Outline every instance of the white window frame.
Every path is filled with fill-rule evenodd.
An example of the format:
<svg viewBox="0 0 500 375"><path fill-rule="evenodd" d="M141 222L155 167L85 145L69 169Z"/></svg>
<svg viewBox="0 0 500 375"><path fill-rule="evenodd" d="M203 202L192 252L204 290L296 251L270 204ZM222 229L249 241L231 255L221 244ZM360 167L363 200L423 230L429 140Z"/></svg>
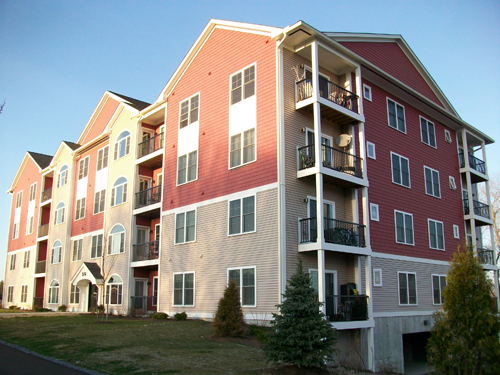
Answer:
<svg viewBox="0 0 500 375"><path fill-rule="evenodd" d="M7 302L12 303L13 301L14 289L14 285L9 285L8 288L7 298Z"/></svg>
<svg viewBox="0 0 500 375"><path fill-rule="evenodd" d="M390 153L391 159L391 174L392 182L395 184L411 189L411 183L410 166L409 159L403 156L391 151ZM399 165L400 167L399 172L399 176L400 182L399 183L394 180L394 171L393 156L395 156L399 158ZM408 167L408 185L403 184L403 170L402 166L401 159L403 159L407 161Z"/></svg>
<svg viewBox="0 0 500 375"><path fill-rule="evenodd" d="M103 190L95 192L94 197L94 205L93 214L96 215L101 213L104 212L105 208L106 190L107 189L103 189Z"/></svg>
<svg viewBox="0 0 500 375"><path fill-rule="evenodd" d="M230 77L229 84L230 82L230 105L234 105L239 103L255 95L256 95L257 84L256 79L257 75L256 68L256 64L254 63L234 73ZM236 90L241 90L240 98L237 102L233 102L233 92L236 92ZM236 78L240 74L240 84L233 89L233 77ZM253 92L247 96L246 89L248 84L252 84L253 88ZM253 67L253 73L250 71ZM248 76L246 75L248 70Z"/></svg>
<svg viewBox="0 0 500 375"><path fill-rule="evenodd" d="M235 236L250 233L256 233L256 206L257 204L256 199L256 195L246 196L228 201L228 225L227 236ZM245 199L251 198L253 196L253 230L249 231L244 231L244 218L245 214L243 212L244 205L243 203ZM240 214L238 215L239 221L239 232L235 233L231 233L231 203L236 201L240 201ZM236 216L233 217L236 218ZM249 215L251 214L246 214Z"/></svg>
<svg viewBox="0 0 500 375"><path fill-rule="evenodd" d="M51 248L51 259L50 264L60 264L62 261L62 242L59 240L55 240ZM59 244L59 246L55 246L58 242Z"/></svg>
<svg viewBox="0 0 500 375"><path fill-rule="evenodd" d="M67 165L65 164L60 168L57 179L57 188L59 188L64 186L67 184L68 178L69 169Z"/></svg>
<svg viewBox="0 0 500 375"><path fill-rule="evenodd" d="M13 225L12 239L17 239L19 237L19 233L20 223L16 222L14 222Z"/></svg>
<svg viewBox="0 0 500 375"><path fill-rule="evenodd" d="M110 305L111 306L119 306L123 305L123 280L118 274L115 274L111 275L106 283L106 288L105 303ZM112 293L112 289L115 284L117 287L117 303L112 303L112 298L109 298ZM114 277L118 277L120 280L120 282L115 282ZM112 282L109 280L113 280Z"/></svg>
<svg viewBox="0 0 500 375"><path fill-rule="evenodd" d="M452 139L450 131L446 129L444 129L445 136L445 140L446 142L451 144L452 143Z"/></svg>
<svg viewBox="0 0 500 375"><path fill-rule="evenodd" d="M82 259L82 253L83 243L83 239L75 239L77 240L73 240L72 253L72 262L81 261Z"/></svg>
<svg viewBox="0 0 500 375"><path fill-rule="evenodd" d="M78 305L80 302L80 288L75 285L71 284L70 291L70 304Z"/></svg>
<svg viewBox="0 0 500 375"><path fill-rule="evenodd" d="M16 260L16 254L11 254L10 265L9 271L10 270L12 271L15 270Z"/></svg>
<svg viewBox="0 0 500 375"><path fill-rule="evenodd" d="M406 134L406 121L405 110L404 106L393 100L388 97L386 99L387 103L386 107L387 109L388 125L392 128L404 134ZM396 127L391 126L390 119L389 102L393 102L395 107L395 115ZM399 129L398 118L398 106L402 108L403 114L404 126L404 130Z"/></svg>
<svg viewBox="0 0 500 375"><path fill-rule="evenodd" d="M418 305L418 291L417 276L416 272L399 271L397 272L398 278L398 290L397 288L398 296L398 300L399 306L414 306ZM401 296L400 292L401 288L400 284L400 280L399 275L401 274L405 274L406 276L406 291L407 303L401 303ZM408 275L414 275L415 277L415 303L410 303L410 292Z"/></svg>
<svg viewBox="0 0 500 375"><path fill-rule="evenodd" d="M395 239L396 243L402 244L404 245L415 246L414 235L415 237L415 231L414 226L413 215L409 213L397 210L394 210L395 230ZM404 241L398 241L398 236L397 232L398 228L397 223L397 215L398 213L403 215L403 222L404 228L403 226L404 236ZM411 217L412 229L411 227L412 234L411 243L407 241L407 236L406 219L407 215Z"/></svg>
<svg viewBox="0 0 500 375"><path fill-rule="evenodd" d="M227 285L229 285L230 278L229 277L230 271L238 270L240 274L239 273L240 279L240 283L238 287L242 307L257 307L257 277L256 266L249 266L247 267L240 267L228 268L227 271ZM243 303L242 294L243 274L243 270L247 270L248 269L253 269L254 271L254 304L252 305Z"/></svg>
<svg viewBox="0 0 500 375"><path fill-rule="evenodd" d="M54 225L59 225L64 223L65 215L65 203L61 201L61 203L60 201L56 207L56 209L54 215ZM62 207L60 207L61 205L62 203Z"/></svg>
<svg viewBox="0 0 500 375"><path fill-rule="evenodd" d="M108 167L109 163L109 145L98 150L97 157L96 171L99 171Z"/></svg>
<svg viewBox="0 0 500 375"><path fill-rule="evenodd" d="M86 208L86 197L82 197L84 198L81 198L76 201L75 216L75 221L77 221L85 218Z"/></svg>
<svg viewBox="0 0 500 375"><path fill-rule="evenodd" d="M96 234L98 235L93 235L91 238L91 259L94 259L101 258L103 253L103 244L104 240L103 238L103 234ZM98 255L99 253L99 246L100 248L100 255ZM94 247L95 249L95 257L94 254ZM99 237L100 239L100 246L99 243ZM95 242L95 246L94 243L94 241ZM94 240L95 237L95 241Z"/></svg>
<svg viewBox="0 0 500 375"><path fill-rule="evenodd" d="M434 123L428 120L421 116L419 116L420 126L421 139L422 143L423 143L433 148L437 149L436 127ZM433 135L434 145L432 145L432 141L431 143L432 137L430 135L429 128L431 127L433 130ZM423 135L424 131L424 127L427 134L427 138L428 138L427 142L425 141Z"/></svg>
<svg viewBox="0 0 500 375"><path fill-rule="evenodd" d="M194 270L189 272L178 272L173 274L173 296L172 305L175 306L183 306L194 307L195 305L195 274ZM186 289L185 284L186 286L186 275L190 275L191 273L193 276L193 299L192 304L187 304L185 300L186 294L185 296ZM182 275L182 287L180 288L182 297L182 303L180 304L176 304L175 301L175 291L179 289L175 289L175 280L177 275Z"/></svg>
<svg viewBox="0 0 500 375"><path fill-rule="evenodd" d="M379 206L378 204L370 203L370 219L373 221L380 221L379 210ZM376 211L376 215L374 215L374 208Z"/></svg>
<svg viewBox="0 0 500 375"><path fill-rule="evenodd" d="M441 197L440 176L439 171L436 170L431 168L424 165L424 180L425 190L426 194L440 199ZM426 171L429 170L431 179L430 181L431 185L431 191L429 191L427 184L428 180L427 179L427 175ZM437 181L438 191L436 195L435 186L436 185L435 180L435 179L437 173Z"/></svg>
<svg viewBox="0 0 500 375"><path fill-rule="evenodd" d="M196 242L196 230L197 214L197 210L195 209L193 210L182 212L180 212L175 215L174 230L174 241L175 245ZM186 224L187 218L187 214L194 212L194 239L189 241L187 241L187 230ZM177 227L177 217L184 214L183 225L183 241L177 241L177 229L181 229Z"/></svg>
<svg viewBox="0 0 500 375"><path fill-rule="evenodd" d="M159 278L160 277L156 276L154 277L153 278L153 286L152 291L153 297L152 302L152 306L158 306L159 288Z"/></svg>
<svg viewBox="0 0 500 375"><path fill-rule="evenodd" d="M21 286L21 296L20 303L25 303L27 302L28 286L29 285L25 284Z"/></svg>
<svg viewBox="0 0 500 375"><path fill-rule="evenodd" d="M371 142L367 141L366 144L367 144L366 151L366 156L369 158L376 160L376 153L375 144ZM370 149L371 147L373 151L371 154Z"/></svg>
<svg viewBox="0 0 500 375"><path fill-rule="evenodd" d="M363 98L371 102L372 102L372 91L371 87L365 84L363 84ZM368 96L367 94L368 91Z"/></svg>
<svg viewBox="0 0 500 375"><path fill-rule="evenodd" d="M25 251L24 254L23 264L23 268L29 268L30 262L30 251Z"/></svg>
<svg viewBox="0 0 500 375"><path fill-rule="evenodd" d="M431 219L427 219L428 225L428 230L429 246L431 249L444 251L445 249L445 245L444 224L443 222ZM435 238L436 246L432 248L431 224L434 228L435 234ZM439 236L438 229L440 223L441 228L441 232L443 245L441 249L439 246Z"/></svg>
<svg viewBox="0 0 500 375"><path fill-rule="evenodd" d="M36 197L36 192L37 184L35 181L30 187L29 202L34 201Z"/></svg>
<svg viewBox="0 0 500 375"><path fill-rule="evenodd" d="M56 279L53 279L49 285L48 302L48 304L58 304L59 300L60 285Z"/></svg>
<svg viewBox="0 0 500 375"><path fill-rule="evenodd" d="M431 292L433 305L438 306L443 304L442 289L442 282L441 284L442 278L446 279L445 280L445 286L446 288L447 280L446 281L447 276L446 275L438 274L431 274L431 282L432 294ZM439 303L435 303L434 289L435 291L434 282L434 277L438 277L439 279Z"/></svg>
<svg viewBox="0 0 500 375"><path fill-rule="evenodd" d="M128 180L125 176L121 176L117 178L113 184L111 192L111 207L114 207L123 204L127 203L128 195ZM118 191L121 187L121 199L119 203L117 203ZM125 181L124 183L123 181L118 184L118 183L122 177Z"/></svg>
<svg viewBox="0 0 500 375"><path fill-rule="evenodd" d="M183 100L179 104L179 129L182 129L190 125L199 121L200 117L200 93L197 93ZM196 112L192 112L194 111L193 105L193 101L197 96L197 103ZM187 112L183 114L183 105L187 102ZM188 122L185 125L181 126L184 121ZM193 114L196 113L195 119L193 119ZM185 114L187 118L183 119L183 117Z"/></svg>
<svg viewBox="0 0 500 375"><path fill-rule="evenodd" d="M118 223L113 226L113 227L110 231L108 237L107 255L116 255L125 253L126 235L126 230L124 226ZM115 247L115 242L119 239L120 242L119 251L117 252L114 251ZM122 227L123 231L112 233L117 227ZM123 238L122 236L123 233Z"/></svg>
<svg viewBox="0 0 500 375"><path fill-rule="evenodd" d="M177 158L177 186L183 185L197 180L198 178L198 150L194 150L187 154L181 155ZM185 172L185 180L181 182L179 177L180 177L179 171L181 171L180 166L180 159L185 157L185 168L181 169ZM193 179L189 179L190 173L191 168L195 168L195 175ZM193 154L195 154L195 158L196 162L195 164L190 164L190 161Z"/></svg>
<svg viewBox="0 0 500 375"><path fill-rule="evenodd" d="M382 273L382 269L376 268L378 269L373 269L373 286L376 287L381 287L383 286ZM377 284L376 279L377 279L376 275L379 274L379 281Z"/></svg>
<svg viewBox="0 0 500 375"><path fill-rule="evenodd" d="M455 239L459 239L460 237L459 231L460 233L459 226L457 225L453 225L453 229L454 237Z"/></svg>
<svg viewBox="0 0 500 375"><path fill-rule="evenodd" d="M455 180L453 176L449 176L449 183L450 189L455 190L457 189L457 186Z"/></svg>
<svg viewBox="0 0 500 375"><path fill-rule="evenodd" d="M123 130L117 138L114 144L114 161L117 161L130 154L131 142L131 135L130 131L126 130ZM121 155L121 152L123 148L123 155ZM128 135L125 134L128 133Z"/></svg>
<svg viewBox="0 0 500 375"><path fill-rule="evenodd" d="M80 180L86 178L88 175L89 166L90 156L87 156L79 161L78 174L78 180Z"/></svg>
<svg viewBox="0 0 500 375"><path fill-rule="evenodd" d="M29 216L27 219L26 231L26 235L29 235L33 233L34 216Z"/></svg>
<svg viewBox="0 0 500 375"><path fill-rule="evenodd" d="M23 192L21 189L16 195L16 203L15 208L21 208L22 206L22 202Z"/></svg>
<svg viewBox="0 0 500 375"><path fill-rule="evenodd" d="M253 163L257 161L257 131L256 127L254 127L243 131L240 133L234 134L229 137L229 158L228 162L229 166L229 169L233 169L237 168ZM253 147L253 158L246 161L243 160L245 155L245 148L249 147ZM253 131L253 142L245 146L245 134ZM232 149L232 138L239 136L239 148ZM231 155L237 152L239 156L239 164L232 165L232 160Z"/></svg>

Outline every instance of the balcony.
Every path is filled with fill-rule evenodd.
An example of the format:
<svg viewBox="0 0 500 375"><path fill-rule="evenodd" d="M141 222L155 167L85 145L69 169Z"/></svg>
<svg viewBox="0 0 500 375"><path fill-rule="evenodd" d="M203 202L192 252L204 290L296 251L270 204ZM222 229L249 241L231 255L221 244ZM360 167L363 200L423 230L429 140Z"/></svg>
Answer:
<svg viewBox="0 0 500 375"><path fill-rule="evenodd" d="M150 311L152 313L157 311L157 296L131 296L131 315L141 315L146 314Z"/></svg>
<svg viewBox="0 0 500 375"><path fill-rule="evenodd" d="M474 172L470 174L472 183L477 183L481 182L486 181L486 171L485 162L478 158L477 158L471 154L468 154L469 167ZM464 152L461 150L459 153L459 164L460 168L465 168L465 159Z"/></svg>
<svg viewBox="0 0 500 375"><path fill-rule="evenodd" d="M490 208L487 204L474 200L473 201L473 207L472 214L470 207L468 198L463 200L464 210L464 214L465 216L473 214L473 216L476 221L476 226L491 225L493 224L490 215Z"/></svg>
<svg viewBox="0 0 500 375"><path fill-rule="evenodd" d="M326 297L326 316L329 321L345 322L350 321L361 321L368 320L368 296L364 295L359 295L339 296L335 295Z"/></svg>
<svg viewBox="0 0 500 375"><path fill-rule="evenodd" d="M40 261L36 262L35 267L35 274L44 274L46 271L46 261L44 260L45 261Z"/></svg>
<svg viewBox="0 0 500 375"><path fill-rule="evenodd" d="M481 248L477 248L477 253L480 259L482 265L483 264L494 266L496 263L494 252L493 250Z"/></svg>
<svg viewBox="0 0 500 375"><path fill-rule="evenodd" d="M41 201L41 203L43 203L51 199L52 197L52 187L51 187L42 192Z"/></svg>
<svg viewBox="0 0 500 375"><path fill-rule="evenodd" d="M136 164L140 164L146 167L155 169L161 166L163 158L164 138L164 133L162 132L138 144L138 159Z"/></svg>
<svg viewBox="0 0 500 375"><path fill-rule="evenodd" d="M161 191L162 185L158 185L156 186L136 193L136 209L144 207L161 202Z"/></svg>
<svg viewBox="0 0 500 375"><path fill-rule="evenodd" d="M133 245L133 258L132 258L134 262L139 261L155 260L159 258L159 241L152 241Z"/></svg>
<svg viewBox="0 0 500 375"><path fill-rule="evenodd" d="M38 238L44 237L48 235L49 229L49 223L42 225L38 227Z"/></svg>

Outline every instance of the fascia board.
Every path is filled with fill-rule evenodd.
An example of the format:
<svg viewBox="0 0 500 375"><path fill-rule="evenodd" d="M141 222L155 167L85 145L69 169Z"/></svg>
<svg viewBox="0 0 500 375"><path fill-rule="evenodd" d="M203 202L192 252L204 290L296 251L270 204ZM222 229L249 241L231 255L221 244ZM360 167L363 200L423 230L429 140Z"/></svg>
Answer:
<svg viewBox="0 0 500 375"><path fill-rule="evenodd" d="M79 137L76 143L80 144L88 133L88 132L97 118L100 112L104 106L110 94L108 91L105 91L98 103L88 122L87 123Z"/></svg>
<svg viewBox="0 0 500 375"><path fill-rule="evenodd" d="M34 160L29 156L28 152L26 152L20 165L13 180L9 189L6 193L8 194L12 194L15 189L24 169L29 159Z"/></svg>

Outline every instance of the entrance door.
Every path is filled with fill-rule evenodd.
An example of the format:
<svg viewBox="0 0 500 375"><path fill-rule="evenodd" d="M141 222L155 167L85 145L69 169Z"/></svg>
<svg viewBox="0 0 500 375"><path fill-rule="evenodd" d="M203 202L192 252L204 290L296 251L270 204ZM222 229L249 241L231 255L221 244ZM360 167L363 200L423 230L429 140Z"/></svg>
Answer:
<svg viewBox="0 0 500 375"><path fill-rule="evenodd" d="M143 280L135 280L135 289L134 308L137 309L142 309L145 313L146 309L145 298L144 299L145 293L144 293L146 282Z"/></svg>
<svg viewBox="0 0 500 375"><path fill-rule="evenodd" d="M98 299L98 289L97 285L89 283L88 290L89 291L88 296L88 312L95 312L97 311Z"/></svg>
<svg viewBox="0 0 500 375"><path fill-rule="evenodd" d="M332 151L333 153L332 144L332 138L324 136L321 137L322 146L323 145L326 147L322 147L322 161L324 166L331 167L332 165ZM314 139L314 132L310 130L307 130L307 146L311 146L315 144ZM309 152L314 153L313 148L308 148Z"/></svg>
<svg viewBox="0 0 500 375"><path fill-rule="evenodd" d="M141 156L143 156L147 155L152 152L150 144L152 142L145 142L151 138L151 132L143 131L141 147Z"/></svg>
<svg viewBox="0 0 500 375"><path fill-rule="evenodd" d="M149 252L149 228L141 227L137 227L137 244L136 248L137 254L134 254L134 259L138 261L141 260L148 260Z"/></svg>

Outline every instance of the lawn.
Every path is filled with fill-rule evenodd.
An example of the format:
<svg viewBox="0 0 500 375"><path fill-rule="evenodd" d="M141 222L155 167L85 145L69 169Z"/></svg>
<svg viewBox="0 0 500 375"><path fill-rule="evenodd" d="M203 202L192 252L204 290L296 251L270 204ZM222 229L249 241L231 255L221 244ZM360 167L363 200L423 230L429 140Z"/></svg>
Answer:
<svg viewBox="0 0 500 375"><path fill-rule="evenodd" d="M263 355L252 337L236 340L213 340L212 323L201 321L165 321L148 318L110 318L110 323L96 323L94 315L70 315L62 316L0 319L0 339L25 347L42 354L63 360L85 368L109 374L261 374L262 369L268 367Z"/></svg>

